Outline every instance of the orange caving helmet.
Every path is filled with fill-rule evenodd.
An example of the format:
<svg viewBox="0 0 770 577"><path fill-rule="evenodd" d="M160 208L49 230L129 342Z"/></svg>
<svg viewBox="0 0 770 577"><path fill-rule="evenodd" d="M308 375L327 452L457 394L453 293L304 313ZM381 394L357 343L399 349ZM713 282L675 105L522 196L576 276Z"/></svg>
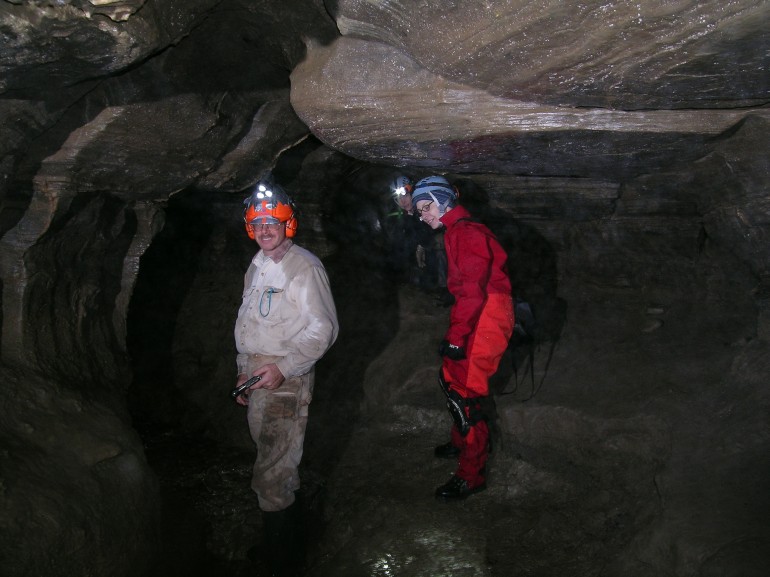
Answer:
<svg viewBox="0 0 770 577"><path fill-rule="evenodd" d="M298 224L295 213L294 204L286 192L278 185L263 181L257 184L252 194L243 201L246 206L244 213L244 220L247 233L250 239L255 240L254 226L261 224L274 224L285 223L286 229L286 236L290 238L295 236Z"/></svg>

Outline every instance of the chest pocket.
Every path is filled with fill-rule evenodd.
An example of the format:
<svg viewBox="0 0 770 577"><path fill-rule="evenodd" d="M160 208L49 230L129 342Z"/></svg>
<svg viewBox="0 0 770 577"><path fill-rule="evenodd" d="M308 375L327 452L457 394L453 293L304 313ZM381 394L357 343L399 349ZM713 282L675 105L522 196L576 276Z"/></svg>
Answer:
<svg viewBox="0 0 770 577"><path fill-rule="evenodd" d="M277 288L268 286L263 289L258 298L256 315L261 319L269 323L279 323L282 319L282 314L284 295L284 290Z"/></svg>

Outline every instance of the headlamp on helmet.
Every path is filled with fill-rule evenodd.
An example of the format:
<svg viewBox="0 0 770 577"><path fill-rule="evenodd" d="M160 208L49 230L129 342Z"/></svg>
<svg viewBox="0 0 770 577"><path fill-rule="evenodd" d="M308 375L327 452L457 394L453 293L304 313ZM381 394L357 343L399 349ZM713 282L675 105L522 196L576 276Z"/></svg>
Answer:
<svg viewBox="0 0 770 577"><path fill-rule="evenodd" d="M412 181L408 177L401 175L403 176L397 176L393 181L391 185L393 192L394 197L397 201L399 197L402 197L412 192L413 186Z"/></svg>

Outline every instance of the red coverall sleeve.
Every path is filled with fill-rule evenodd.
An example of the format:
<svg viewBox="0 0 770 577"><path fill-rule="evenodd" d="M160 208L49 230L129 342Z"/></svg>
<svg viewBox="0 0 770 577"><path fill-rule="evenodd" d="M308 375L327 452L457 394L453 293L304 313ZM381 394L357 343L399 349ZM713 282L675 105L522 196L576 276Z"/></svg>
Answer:
<svg viewBox="0 0 770 577"><path fill-rule="evenodd" d="M452 344L467 348L467 339L476 326L487 298L487 290L493 259L492 251L485 235L480 233L470 226L463 226L451 240L453 246L449 248L456 265L452 268L457 278L448 280L448 285L452 286L456 301L450 312L450 325L444 338Z"/></svg>

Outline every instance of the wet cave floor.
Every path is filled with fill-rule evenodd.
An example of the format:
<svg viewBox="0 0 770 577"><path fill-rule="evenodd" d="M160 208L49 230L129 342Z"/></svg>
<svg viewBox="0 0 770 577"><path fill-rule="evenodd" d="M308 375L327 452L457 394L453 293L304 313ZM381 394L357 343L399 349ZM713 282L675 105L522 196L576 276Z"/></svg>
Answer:
<svg viewBox="0 0 770 577"><path fill-rule="evenodd" d="M604 564L631 536L638 506L624 488L572 463L558 463L554 454L551 473L540 469L549 458L540 457L538 467L507 447L496 446L491 457L488 489L461 502L440 503L433 496L434 488L447 480L454 470L454 462L433 458L433 446L442 440L450 423L433 394L410 400L423 423L433 419L437 426L414 429L402 421L359 427L332 479L323 479L308 466L302 466L302 495L310 544L308 576L426 576L599 575ZM256 499L249 487L253 453L246 451L222 448L206 440L166 436L148 444L148 458L160 478L164 507L164 552L156 575L170 577L231 577L270 575L262 561L249 559L249 548L261 542L261 518Z"/></svg>
<svg viewBox="0 0 770 577"><path fill-rule="evenodd" d="M514 395L498 396L487 490L460 502L444 503L435 500L433 491L453 474L455 463L433 457L433 447L446 441L451 422L433 373L438 364L429 356L402 380L399 356L407 352L391 346L382 354L394 355L369 372L359 408L334 413L335 400L318 393L313 401L302 467L302 496L309 542L307 575L316 577L461 576L584 576L612 574L612 562L659 511L660 498L654 481L661 447L644 437L660 423L632 420L614 431L614 443L634 446L601 455L599 423L562 408L549 408L534 398L522 374L513 377L523 384ZM212 441L167 433L146 438L148 460L159 477L164 505L164 551L157 569L157 577L231 577L269 575L262 561L249 558L249 549L261 542L261 518L255 495L249 489L253 451L219 446ZM446 312L436 312L429 296L407 288L409 302L401 313L400 334L420 330L429 341L444 329ZM522 427L536 431L543 421L551 422L550 440L534 449L527 438L517 438ZM370 402L378 383L393 383L393 390L387 403ZM585 342L578 333L572 340ZM615 359L620 367L627 359Z"/></svg>

